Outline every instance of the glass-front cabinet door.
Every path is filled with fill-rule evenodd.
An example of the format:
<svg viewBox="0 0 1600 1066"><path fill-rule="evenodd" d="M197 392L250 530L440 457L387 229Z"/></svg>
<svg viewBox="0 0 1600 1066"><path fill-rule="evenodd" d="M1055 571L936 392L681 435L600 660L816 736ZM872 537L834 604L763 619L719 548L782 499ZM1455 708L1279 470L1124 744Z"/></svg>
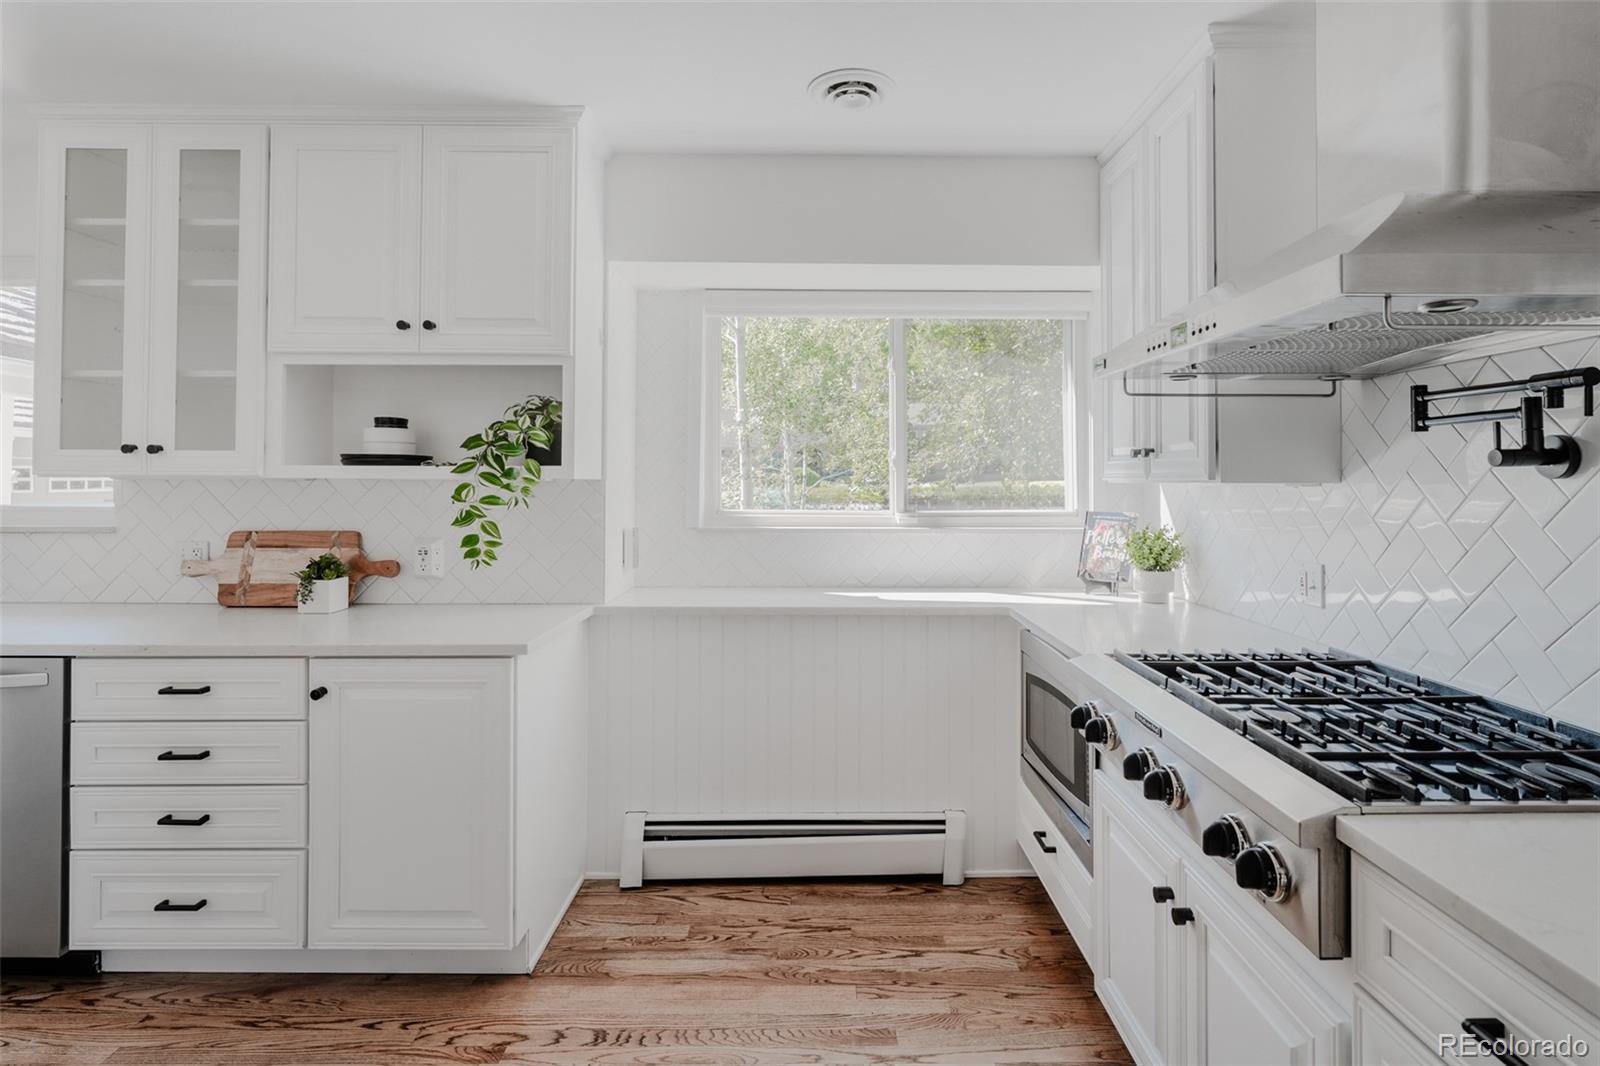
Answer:
<svg viewBox="0 0 1600 1066"><path fill-rule="evenodd" d="M266 127L176 125L155 127L153 144L151 293L147 467L150 474L247 474L257 472L260 449L261 384L264 359L264 264Z"/></svg>
<svg viewBox="0 0 1600 1066"><path fill-rule="evenodd" d="M47 122L41 132L40 240L37 345L36 466L41 474L139 475L246 474L259 470L263 356L266 127L260 126Z"/></svg>
<svg viewBox="0 0 1600 1066"><path fill-rule="evenodd" d="M36 470L42 474L129 474L144 470L148 292L150 127L137 125L93 124L47 124L41 132L40 237L36 347Z"/></svg>

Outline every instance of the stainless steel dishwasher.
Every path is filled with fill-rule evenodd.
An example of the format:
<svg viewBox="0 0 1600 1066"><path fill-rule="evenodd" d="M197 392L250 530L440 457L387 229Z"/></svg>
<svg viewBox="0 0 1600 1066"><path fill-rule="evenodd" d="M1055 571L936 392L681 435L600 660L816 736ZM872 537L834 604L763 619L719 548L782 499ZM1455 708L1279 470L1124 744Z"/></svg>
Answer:
<svg viewBox="0 0 1600 1066"><path fill-rule="evenodd" d="M10 959L57 959L64 951L66 824L65 766L68 660L57 658L0 657L0 955Z"/></svg>

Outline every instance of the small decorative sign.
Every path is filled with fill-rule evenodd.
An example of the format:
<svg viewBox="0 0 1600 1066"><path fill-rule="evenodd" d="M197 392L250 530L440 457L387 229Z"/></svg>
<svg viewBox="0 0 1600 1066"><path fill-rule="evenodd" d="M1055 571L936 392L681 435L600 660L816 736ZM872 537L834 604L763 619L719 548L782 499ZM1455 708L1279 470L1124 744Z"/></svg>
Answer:
<svg viewBox="0 0 1600 1066"><path fill-rule="evenodd" d="M1132 572L1126 549L1127 540L1137 518L1135 514L1120 512L1088 512L1085 516L1085 525L1077 574L1088 589L1096 585L1105 585L1112 594L1117 594L1119 584L1128 579Z"/></svg>

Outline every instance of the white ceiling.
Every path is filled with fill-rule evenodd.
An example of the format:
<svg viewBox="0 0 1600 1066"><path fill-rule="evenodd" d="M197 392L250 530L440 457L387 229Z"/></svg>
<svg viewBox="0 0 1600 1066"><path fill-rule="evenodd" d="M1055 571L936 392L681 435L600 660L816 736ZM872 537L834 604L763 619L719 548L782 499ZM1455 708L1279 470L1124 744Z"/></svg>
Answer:
<svg viewBox="0 0 1600 1066"><path fill-rule="evenodd" d="M1085 155L1096 152L1208 23L1259 16L1265 0L1149 2L908 2L539 3L4 3L1 66L12 143L36 105L70 103L201 105L349 104L384 105L584 104L593 111L613 148L620 151L738 151ZM865 65L889 74L897 85L885 104L865 113L832 112L806 97L806 83L825 69Z"/></svg>

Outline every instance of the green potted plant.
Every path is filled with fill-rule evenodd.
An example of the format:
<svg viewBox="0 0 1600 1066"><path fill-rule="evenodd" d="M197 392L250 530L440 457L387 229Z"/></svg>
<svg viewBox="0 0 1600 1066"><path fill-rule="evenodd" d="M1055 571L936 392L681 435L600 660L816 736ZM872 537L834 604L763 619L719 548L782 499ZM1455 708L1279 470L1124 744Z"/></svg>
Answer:
<svg viewBox="0 0 1600 1066"><path fill-rule="evenodd" d="M536 394L508 407L502 416L462 442L461 447L473 452L453 467L451 472L472 475L473 479L457 484L451 500L461 508L451 525L466 530L458 544L464 558L474 569L494 564L504 538L497 521L490 516L499 510L526 507L543 474L542 456L557 455L562 410L560 400Z"/></svg>
<svg viewBox="0 0 1600 1066"><path fill-rule="evenodd" d="M347 610L350 599L348 566L335 554L325 553L308 562L305 568L294 574L298 581L296 593L297 608L300 613L329 614Z"/></svg>
<svg viewBox="0 0 1600 1066"><path fill-rule="evenodd" d="M1184 558L1185 550L1177 533L1169 527L1152 527L1148 526L1130 533L1125 547L1133 567L1132 585L1142 603L1167 604L1174 589L1176 570Z"/></svg>

